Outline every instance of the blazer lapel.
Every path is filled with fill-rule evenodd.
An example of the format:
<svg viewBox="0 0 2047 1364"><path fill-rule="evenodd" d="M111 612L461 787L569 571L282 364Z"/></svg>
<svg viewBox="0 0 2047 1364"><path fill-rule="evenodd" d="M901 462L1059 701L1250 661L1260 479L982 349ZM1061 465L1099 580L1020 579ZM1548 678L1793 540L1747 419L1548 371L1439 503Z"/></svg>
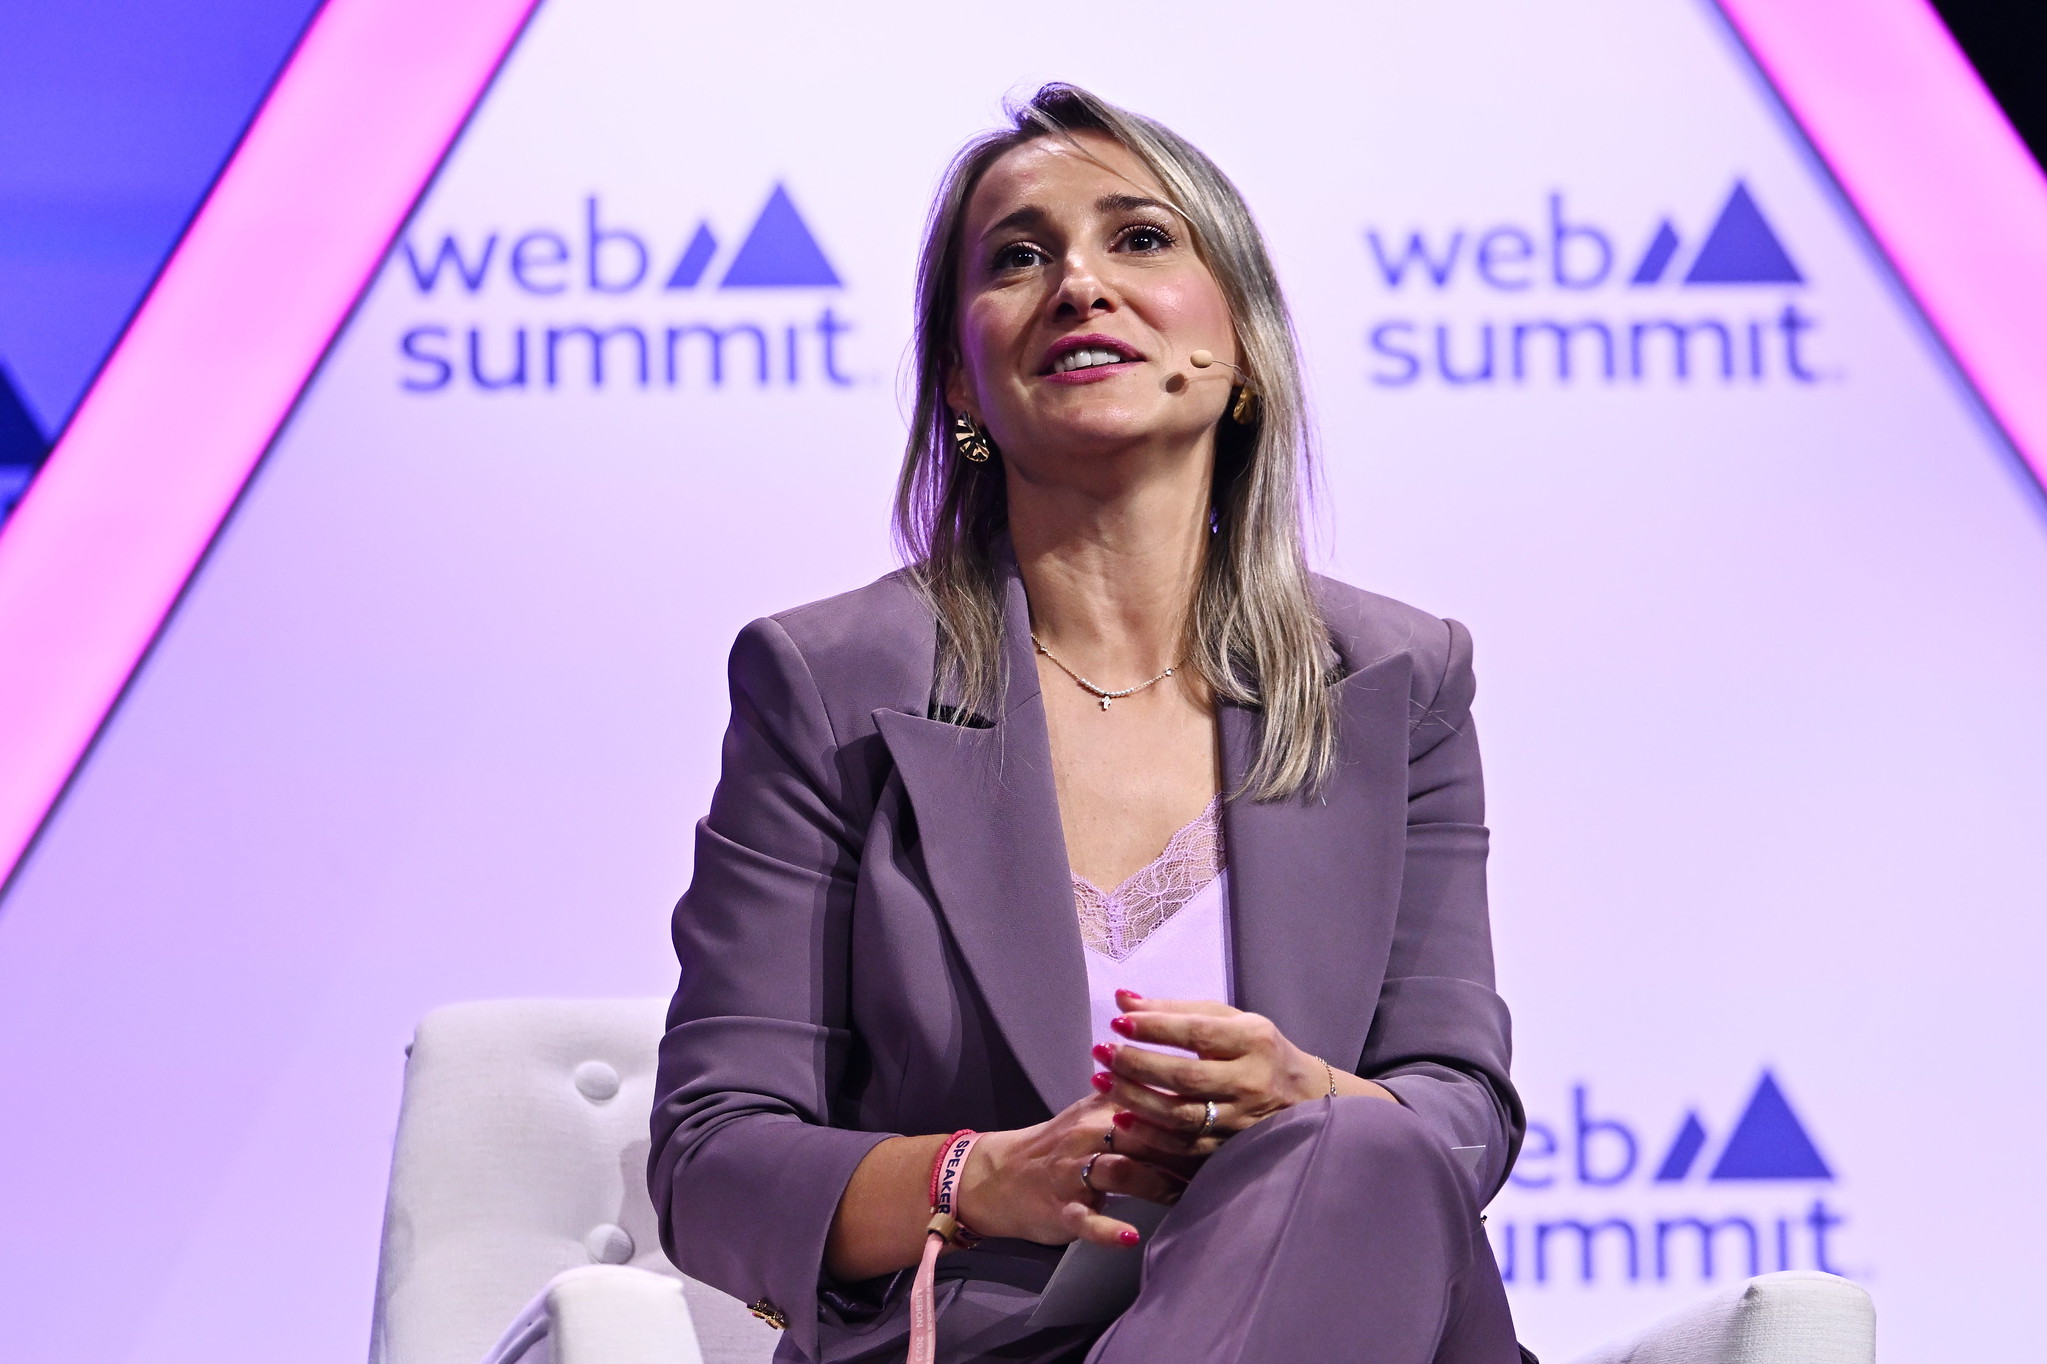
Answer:
<svg viewBox="0 0 2047 1364"><path fill-rule="evenodd" d="M1047 727L1029 639L1028 614L1020 578L1009 563L1004 628L1008 689L1003 712L992 727L971 727L889 710L874 713L916 817L921 856L939 908L997 1025L1048 1110L1055 1113L1089 1092L1089 1010L1085 967L1052 768ZM953 714L952 708L933 704L935 714Z"/></svg>
<svg viewBox="0 0 2047 1364"><path fill-rule="evenodd" d="M1334 683L1339 740L1337 769L1319 797L1267 803L1228 798L1224 812L1236 1005L1271 1018L1296 1046L1353 1069L1363 1050L1398 907L1404 858L1411 658L1398 653ZM1258 717L1242 707L1225 705L1220 716L1226 791L1239 789L1257 749Z"/></svg>

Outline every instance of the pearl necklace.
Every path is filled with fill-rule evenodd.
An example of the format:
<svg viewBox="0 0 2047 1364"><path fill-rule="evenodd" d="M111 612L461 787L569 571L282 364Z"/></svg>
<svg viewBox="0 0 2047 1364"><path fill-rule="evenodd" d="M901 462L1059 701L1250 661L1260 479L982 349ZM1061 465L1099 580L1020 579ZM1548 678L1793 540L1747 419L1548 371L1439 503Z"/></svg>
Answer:
<svg viewBox="0 0 2047 1364"><path fill-rule="evenodd" d="M1174 675L1179 664L1168 667L1158 675L1133 687L1117 690L1103 688L1070 668L1049 651L1033 634L1031 639L1037 653L1043 656L1064 672L1082 688L1098 698L1100 709L1105 712L1110 709L1114 699L1122 699L1141 692Z"/></svg>

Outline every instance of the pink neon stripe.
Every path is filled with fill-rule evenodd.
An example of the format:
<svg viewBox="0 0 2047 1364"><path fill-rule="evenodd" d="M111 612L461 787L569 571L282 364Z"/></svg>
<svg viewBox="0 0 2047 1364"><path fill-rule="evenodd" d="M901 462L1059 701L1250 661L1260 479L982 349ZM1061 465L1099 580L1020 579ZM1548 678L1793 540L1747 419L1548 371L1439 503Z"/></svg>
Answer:
<svg viewBox="0 0 2047 1364"><path fill-rule="evenodd" d="M2047 180L1927 0L1721 0L1722 7L1825 159L1991 410L2043 483L2047 483Z"/></svg>
<svg viewBox="0 0 2047 1364"><path fill-rule="evenodd" d="M328 0L134 321L0 538L0 878L14 867L401 223L507 52L534 0Z"/></svg>

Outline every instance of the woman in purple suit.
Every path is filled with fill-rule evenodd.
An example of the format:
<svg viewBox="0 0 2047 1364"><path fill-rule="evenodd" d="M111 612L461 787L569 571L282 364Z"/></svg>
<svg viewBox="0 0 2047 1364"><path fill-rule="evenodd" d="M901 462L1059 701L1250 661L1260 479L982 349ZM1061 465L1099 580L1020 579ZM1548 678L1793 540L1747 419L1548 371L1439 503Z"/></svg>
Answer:
<svg viewBox="0 0 2047 1364"><path fill-rule="evenodd" d="M840 1362L935 1354L951 1361L1512 1361L1509 1311L1478 1213L1511 1164L1523 1121L1508 1075L1508 1013L1493 988L1468 634L1458 625L1308 572L1299 523L1309 452L1294 335L1260 236L1237 191L1200 151L1157 124L1055 84L956 158L931 215L919 276L917 409L898 496L897 531L911 566L858 591L752 623L734 645L724 767L673 929L682 972L661 1054L650 1183L673 1260L787 1328L777 1358ZM1142 1288L1111 1321L1056 1325L1037 1309L1054 1266L1076 1240L1139 1259ZM1168 1208L1149 1237L1118 1215L1117 1193Z"/></svg>

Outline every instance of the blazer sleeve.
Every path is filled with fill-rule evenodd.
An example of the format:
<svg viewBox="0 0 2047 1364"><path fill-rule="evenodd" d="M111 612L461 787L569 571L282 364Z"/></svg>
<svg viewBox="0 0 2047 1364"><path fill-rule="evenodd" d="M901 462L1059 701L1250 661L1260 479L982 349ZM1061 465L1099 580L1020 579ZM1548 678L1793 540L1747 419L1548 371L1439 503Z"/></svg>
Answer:
<svg viewBox="0 0 2047 1364"><path fill-rule="evenodd" d="M1508 1009L1496 993L1486 887L1487 831L1479 751L1470 709L1475 689L1469 633L1460 623L1447 620L1447 644L1435 686L1418 675L1416 714L1410 730L1406 843L1402 888L1388 968L1359 1072L1378 1081L1454 1146L1485 1146L1478 1171L1481 1190L1489 1197L1505 1180L1526 1129L1522 1107L1509 1078L1511 1036Z"/></svg>
<svg viewBox="0 0 2047 1364"><path fill-rule="evenodd" d="M785 1315L791 1339L807 1359L818 1354L818 1297L825 1240L847 1181L867 1152L890 1134L833 1127L831 1105L853 1046L845 1015L846 934L858 863L860 830L849 817L836 762L838 747L822 700L802 655L779 624L764 618L742 631L729 659L732 716L723 744L721 777L707 817L697 825L693 878L672 919L680 975L659 1054L648 1177L664 1250L683 1271L750 1303L764 1300Z"/></svg>

